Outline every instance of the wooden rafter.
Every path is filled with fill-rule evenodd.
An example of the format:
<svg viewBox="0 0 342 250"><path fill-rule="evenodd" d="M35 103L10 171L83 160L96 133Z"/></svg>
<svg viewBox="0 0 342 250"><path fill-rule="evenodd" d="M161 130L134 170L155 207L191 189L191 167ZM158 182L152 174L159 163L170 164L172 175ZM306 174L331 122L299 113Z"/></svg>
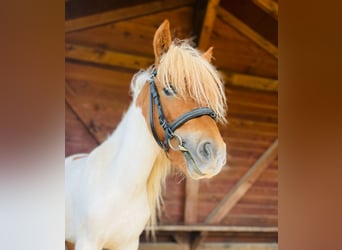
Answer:
<svg viewBox="0 0 342 250"><path fill-rule="evenodd" d="M220 71L221 74L225 83L229 86L229 85L238 86L266 91L277 92L278 90L278 80L261 77L243 74L235 73L224 71Z"/></svg>
<svg viewBox="0 0 342 250"><path fill-rule="evenodd" d="M201 250L277 250L278 248L278 244L276 243L206 243L198 249ZM139 248L139 250L190 250L189 246L182 245L175 243L169 243L163 242L161 243L140 243Z"/></svg>
<svg viewBox="0 0 342 250"><path fill-rule="evenodd" d="M200 225L156 225L155 230L159 232L170 233L174 238L177 244L169 245L168 246L162 245L158 245L158 243L155 245L156 249L166 249L174 247L173 250L177 249L184 250L188 250L195 249L190 241L192 234L196 232L217 233L250 233L260 233L273 234L276 236L278 232L278 227L268 227L246 226L234 226L214 225L210 225L204 224ZM234 249L232 245L225 245L223 249L229 250ZM254 244L249 246L245 245L238 245L235 247L253 247L248 249L253 249ZM203 248L205 244L201 244L197 250L208 248ZM148 249L151 245L147 243L143 243L141 244L148 244L144 246ZM220 249L212 246L214 250ZM236 248L240 250L247 248ZM218 247L218 245L215 246Z"/></svg>
<svg viewBox="0 0 342 250"><path fill-rule="evenodd" d="M115 51L96 48L73 44L67 43L65 46L65 57L69 59L73 59L88 62L114 66L127 68L134 69L138 70L142 68L146 68L153 63L154 59L143 56L138 56L124 53Z"/></svg>
<svg viewBox="0 0 342 250"><path fill-rule="evenodd" d="M215 208L208 216L205 221L205 223L219 223L243 196L249 189L261 174L275 158L277 156L278 142L277 138L271 145L239 181L225 196L221 201Z"/></svg>
<svg viewBox="0 0 342 250"><path fill-rule="evenodd" d="M72 59L92 63L96 63L102 65L106 65L110 66L127 68L137 70L148 67L152 64L154 60L152 57L140 56L109 50L96 48L68 43L66 43L65 48L65 57L68 59ZM221 71L223 79L227 85L239 86L248 88L261 90L268 91L277 91L278 87L278 80L260 77L237 73L233 72Z"/></svg>
<svg viewBox="0 0 342 250"><path fill-rule="evenodd" d="M279 228L275 227L269 227L247 226L233 226L219 225L201 224L197 224L195 225L156 225L155 228L156 231L171 232L171 231L178 232L192 232L196 231L217 232L233 232L254 233L262 232L269 233L277 233Z"/></svg>
<svg viewBox="0 0 342 250"><path fill-rule="evenodd" d="M221 18L224 22L230 25L242 34L250 39L262 48L271 55L276 58L278 58L278 48L266 39L238 19L228 11L221 7L220 6L217 10L217 17Z"/></svg>
<svg viewBox="0 0 342 250"><path fill-rule="evenodd" d="M205 221L206 224L215 224L219 223L244 195L267 167L273 161L277 155L278 143L278 139L276 139L271 145L263 154L253 165L238 182L224 197L208 216ZM194 240L192 246L192 250L198 249L198 247L203 240L203 239L207 237L208 231L202 231Z"/></svg>
<svg viewBox="0 0 342 250"><path fill-rule="evenodd" d="M193 4L195 0L175 0L173 1L164 0L160 1L156 1L138 5L130 7L117 9L110 11L69 20L65 21L65 32L69 32L89 28L96 26L105 24L124 20L141 16L145 15L149 15L157 12L164 11L183 6Z"/></svg>
<svg viewBox="0 0 342 250"><path fill-rule="evenodd" d="M220 0L209 0L207 5L203 23L202 28L200 32L200 36L198 44L198 48L203 51L207 49L209 44L209 40L211 35L214 23L216 16L216 9L218 8Z"/></svg>
<svg viewBox="0 0 342 250"><path fill-rule="evenodd" d="M267 13L269 14L277 20L278 20L278 3L273 0L252 0L253 2Z"/></svg>

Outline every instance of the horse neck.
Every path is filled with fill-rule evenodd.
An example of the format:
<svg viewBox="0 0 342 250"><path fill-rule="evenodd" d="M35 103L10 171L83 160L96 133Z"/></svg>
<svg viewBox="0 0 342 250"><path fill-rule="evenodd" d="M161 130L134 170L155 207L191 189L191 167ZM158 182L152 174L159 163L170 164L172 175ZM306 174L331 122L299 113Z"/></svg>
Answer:
<svg viewBox="0 0 342 250"><path fill-rule="evenodd" d="M160 152L160 148L158 147L149 131L144 117L140 108L136 107L134 103L132 103L127 112L118 126L111 136L100 146L98 156L101 157L101 161L106 165L109 172L108 175L118 181L123 180L127 183L143 184L145 185L157 157Z"/></svg>

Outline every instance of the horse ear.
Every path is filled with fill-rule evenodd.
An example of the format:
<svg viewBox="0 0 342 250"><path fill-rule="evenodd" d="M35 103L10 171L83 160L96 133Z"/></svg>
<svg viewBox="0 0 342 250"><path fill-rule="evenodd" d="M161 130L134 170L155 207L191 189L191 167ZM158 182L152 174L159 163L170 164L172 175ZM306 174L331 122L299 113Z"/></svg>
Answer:
<svg viewBox="0 0 342 250"><path fill-rule="evenodd" d="M213 51L213 47L210 47L205 53L204 52L202 56L209 62L211 62Z"/></svg>
<svg viewBox="0 0 342 250"><path fill-rule="evenodd" d="M154 35L153 44L155 59L155 67L159 64L161 56L165 53L166 53L170 46L171 42L171 35L169 21L166 19L159 27Z"/></svg>

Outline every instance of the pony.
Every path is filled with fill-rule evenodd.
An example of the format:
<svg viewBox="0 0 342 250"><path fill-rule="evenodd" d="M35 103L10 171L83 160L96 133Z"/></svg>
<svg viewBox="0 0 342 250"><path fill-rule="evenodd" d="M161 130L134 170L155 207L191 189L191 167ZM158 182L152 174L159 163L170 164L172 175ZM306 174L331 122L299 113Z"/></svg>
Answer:
<svg viewBox="0 0 342 250"><path fill-rule="evenodd" d="M226 145L220 134L217 123L225 123L227 106L223 83L216 69L210 62L212 55L212 46L204 54L192 47L187 40L172 40L169 21L165 20L154 33L153 44L155 62L148 69L140 71L133 76L130 87L132 96L132 102L115 131L100 145L88 154L79 154L70 156L65 159L65 191L66 201L65 208L66 220L65 239L67 248L79 250L99 250L103 248L115 250L134 250L138 249L140 235L148 224L152 229L155 224L161 207L163 186L171 165L192 179L210 178L219 173L226 162Z"/></svg>

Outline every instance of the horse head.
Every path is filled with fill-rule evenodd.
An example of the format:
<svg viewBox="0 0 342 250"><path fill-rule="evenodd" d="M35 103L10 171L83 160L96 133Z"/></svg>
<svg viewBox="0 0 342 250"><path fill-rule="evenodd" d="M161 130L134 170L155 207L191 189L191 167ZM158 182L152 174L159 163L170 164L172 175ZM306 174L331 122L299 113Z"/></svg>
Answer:
<svg viewBox="0 0 342 250"><path fill-rule="evenodd" d="M218 73L210 61L212 56L212 47L207 52L202 53L195 49L186 41L176 40L172 41L169 23L166 19L156 31L153 41L155 60L154 66L149 71L148 84L141 85L135 99L136 105L140 107L150 130L156 141L165 152L172 164L194 179L209 178L219 173L221 169L226 163L226 146L220 134L217 123L225 123L226 101L223 84Z"/></svg>

